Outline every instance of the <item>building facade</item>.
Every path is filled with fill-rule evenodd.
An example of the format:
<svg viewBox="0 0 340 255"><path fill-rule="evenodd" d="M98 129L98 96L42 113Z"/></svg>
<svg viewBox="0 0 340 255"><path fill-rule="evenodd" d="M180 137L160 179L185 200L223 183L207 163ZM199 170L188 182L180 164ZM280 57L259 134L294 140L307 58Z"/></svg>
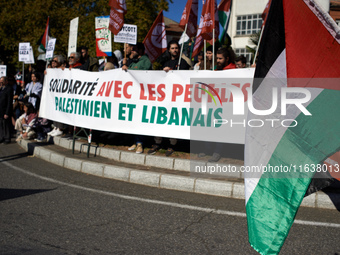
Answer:
<svg viewBox="0 0 340 255"><path fill-rule="evenodd" d="M255 49L255 45L251 43L250 39L252 35L258 33L261 29L263 21L262 18L262 14L269 0L233 0L230 23L229 22L228 33L232 40L232 47L237 55L244 55L247 59L248 65L252 64L252 53L247 50L247 46ZM330 16L335 20L338 25L340 25L340 0L315 0L326 12L330 13Z"/></svg>
<svg viewBox="0 0 340 255"><path fill-rule="evenodd" d="M237 56L244 55L247 59L248 65L251 65L252 53L247 50L247 46L253 48L256 46L250 42L251 36L259 32L261 29L263 21L262 18L262 14L269 0L233 0L230 21L228 29L228 34L230 35L232 42L232 46Z"/></svg>

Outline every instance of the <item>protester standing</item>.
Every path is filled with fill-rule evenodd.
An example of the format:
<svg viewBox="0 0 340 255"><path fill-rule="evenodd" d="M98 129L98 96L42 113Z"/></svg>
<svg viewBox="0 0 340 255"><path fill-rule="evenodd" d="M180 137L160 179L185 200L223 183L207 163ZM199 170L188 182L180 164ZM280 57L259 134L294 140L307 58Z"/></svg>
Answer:
<svg viewBox="0 0 340 255"><path fill-rule="evenodd" d="M183 59L181 59L180 64L179 63L180 49L179 46L178 42L174 40L173 40L171 41L170 41L167 48L169 53L171 57L170 60L166 61L163 66L163 71L167 72L171 70L178 70L178 64L179 64L179 70L189 70L191 66ZM163 143L163 138L161 137L154 137L155 144L152 147L148 152L148 154L155 154L161 147L162 141ZM170 143L166 152L166 156L168 156L172 155L175 150L175 146L177 145L177 139L173 138L169 138L169 143Z"/></svg>
<svg viewBox="0 0 340 255"><path fill-rule="evenodd" d="M99 69L99 64L98 59L93 57L89 56L88 49L87 47L83 46L81 48L80 46L81 54L81 58L83 62L83 64L80 68L81 70L90 71L98 71Z"/></svg>
<svg viewBox="0 0 340 255"><path fill-rule="evenodd" d="M39 82L40 78L40 76L38 73L34 72L31 76L31 83L27 84L26 89L25 87L26 93L25 97L28 98L28 102L32 103L35 109L38 109L40 104L40 100L42 92L43 85Z"/></svg>
<svg viewBox="0 0 340 255"><path fill-rule="evenodd" d="M0 80L0 143L8 144L11 140L11 118L13 111L13 87L8 85L8 79L6 76L2 76Z"/></svg>
<svg viewBox="0 0 340 255"><path fill-rule="evenodd" d="M130 63L128 67L125 63L122 67L123 70L152 70L152 64L148 57L145 53L145 48L143 44L141 43L137 43L137 45L129 45L131 46L130 57ZM134 138L134 144L127 149L131 151L135 150L137 154L142 153L143 153L143 150L144 136L139 135L135 135Z"/></svg>

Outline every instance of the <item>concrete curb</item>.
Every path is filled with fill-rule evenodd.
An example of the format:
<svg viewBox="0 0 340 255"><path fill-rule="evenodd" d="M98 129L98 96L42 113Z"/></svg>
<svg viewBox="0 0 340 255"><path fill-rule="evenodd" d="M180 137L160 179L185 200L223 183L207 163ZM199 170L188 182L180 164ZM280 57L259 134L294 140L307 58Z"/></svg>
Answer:
<svg viewBox="0 0 340 255"><path fill-rule="evenodd" d="M35 156L44 160L72 170L107 178L159 188L203 194L238 199L245 199L244 183L237 182L207 179L196 177L156 172L137 170L132 168L94 163L88 160L81 160L68 157L57 153L41 146L33 142L25 140L21 140L17 143L27 151ZM97 155L117 161L133 164L140 164L146 166L155 166L173 170L190 171L190 164L189 160L169 158L121 151L105 148L98 148ZM303 199L301 206L328 209L335 209L340 208L340 194L317 192ZM69 140L58 137L54 137L55 144L67 149L72 149L72 144ZM76 142L76 148L80 148L80 143ZM204 166L208 163L198 162ZM91 148L91 154L95 150ZM83 148L84 153L87 148ZM232 177L236 177L234 173Z"/></svg>
<svg viewBox="0 0 340 255"><path fill-rule="evenodd" d="M126 163L146 166L151 167L155 167L173 170L189 172L195 172L194 166L208 167L217 165L216 163L212 163L200 161L193 161L182 159L170 158L159 156L143 154L137 154L133 152L121 151L109 148L97 147L97 155L110 159ZM58 137L53 137L54 144L67 149L72 149L72 141L64 138ZM243 178L243 174L239 171L236 172L226 173L223 175L224 177L239 178ZM223 168L233 167L238 170L242 167L240 165L224 164L217 164ZM82 143L76 140L75 146L75 150L79 151ZM95 148L91 146L90 154L95 154ZM82 146L82 152L87 152L87 146Z"/></svg>

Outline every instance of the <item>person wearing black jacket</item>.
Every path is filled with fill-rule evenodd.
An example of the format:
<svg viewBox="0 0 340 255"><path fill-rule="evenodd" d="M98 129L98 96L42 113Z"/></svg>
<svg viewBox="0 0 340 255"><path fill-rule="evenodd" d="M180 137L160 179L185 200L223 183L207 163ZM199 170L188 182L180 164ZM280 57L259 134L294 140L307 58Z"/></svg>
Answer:
<svg viewBox="0 0 340 255"><path fill-rule="evenodd" d="M170 60L166 61L163 66L163 70L167 72L171 70L178 70L178 66L180 54L180 47L177 41L173 40L171 41L170 41L167 48L170 55ZM182 58L180 64L179 70L188 70L190 69L190 65Z"/></svg>
<svg viewBox="0 0 340 255"><path fill-rule="evenodd" d="M8 85L8 79L6 76L2 76L0 80L0 143L8 144L11 140L11 118L13 111L13 87L10 85Z"/></svg>
<svg viewBox="0 0 340 255"><path fill-rule="evenodd" d="M181 58L180 64L178 69L179 58L180 56L180 47L177 41L173 40L168 43L168 47L167 48L171 58L163 64L163 69L166 73L167 72L171 70L189 70L190 66L185 60ZM155 144L152 147L148 152L148 154L155 154L161 147L162 141L163 143L163 138L161 137L154 137ZM177 139L173 138L170 138L169 141L170 143L166 152L165 155L168 156L172 155L174 153L176 144L177 144Z"/></svg>

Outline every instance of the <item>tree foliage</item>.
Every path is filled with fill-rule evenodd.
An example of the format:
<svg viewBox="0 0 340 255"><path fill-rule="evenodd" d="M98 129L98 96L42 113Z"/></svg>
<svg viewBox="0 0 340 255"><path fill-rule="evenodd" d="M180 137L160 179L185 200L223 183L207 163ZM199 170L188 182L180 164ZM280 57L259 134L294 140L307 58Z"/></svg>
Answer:
<svg viewBox="0 0 340 255"><path fill-rule="evenodd" d="M256 52L259 43L261 32L262 31L260 31L255 34L251 35L249 39L249 43L253 44L254 46L255 44L255 47L251 47L247 45L246 47L247 51L252 53L252 59L254 59L254 56Z"/></svg>
<svg viewBox="0 0 340 255"><path fill-rule="evenodd" d="M82 0L72 0L68 1L58 0L41 0L37 1L29 0L13 0L9 1L0 1L0 61L11 68L20 68L21 64L18 61L18 46L20 42L29 42L33 48L35 60L39 54L37 42L44 32L48 16L50 19L50 36L57 38L56 45L55 54L62 54L66 56L68 49L68 42L70 21L74 18L79 17L78 38L78 47L83 45L88 47L90 51L90 55L95 56L96 52L95 39L95 17L100 16L109 15L110 11L109 0L98 0L94 1ZM142 42L158 14L160 10L168 10L168 4L173 0L126 0L127 10L125 17L125 24L136 24L138 28L138 41ZM123 45L114 43L112 49L123 49Z"/></svg>

